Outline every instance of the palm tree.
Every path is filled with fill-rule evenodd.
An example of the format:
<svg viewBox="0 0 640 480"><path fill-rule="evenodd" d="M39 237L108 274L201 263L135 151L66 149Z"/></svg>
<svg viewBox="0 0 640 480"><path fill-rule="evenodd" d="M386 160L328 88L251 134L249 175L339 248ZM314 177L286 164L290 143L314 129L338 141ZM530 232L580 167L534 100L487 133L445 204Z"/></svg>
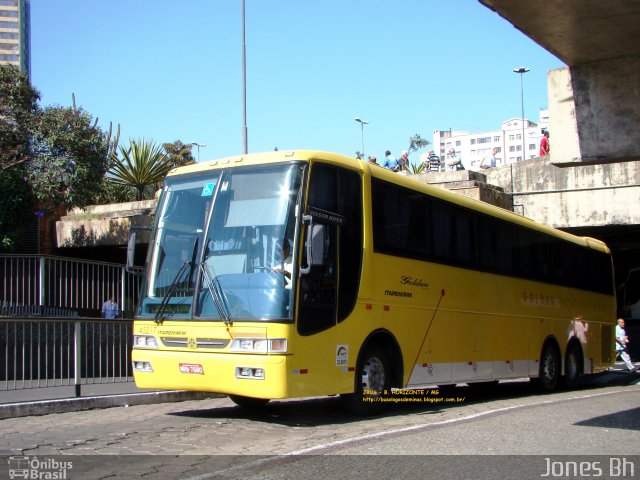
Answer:
<svg viewBox="0 0 640 480"><path fill-rule="evenodd" d="M169 156L174 167L175 167L197 163L192 153L192 144L184 144L179 140L177 140L172 143L164 143L163 148L167 155Z"/></svg>
<svg viewBox="0 0 640 480"><path fill-rule="evenodd" d="M145 187L161 182L173 166L171 158L167 156L162 148L151 141L131 139L129 147L125 149L123 145L119 147L120 158L116 152L112 152L111 157L112 164L108 173L108 179L117 184L133 187L137 190L136 200L144 200Z"/></svg>
<svg viewBox="0 0 640 480"><path fill-rule="evenodd" d="M408 150L407 151L409 155L425 147L431 143L427 140L421 138L420 134L415 134L414 136L410 137L409 142ZM424 164L421 163L417 165L411 164L403 166L409 174L418 174L424 172Z"/></svg>

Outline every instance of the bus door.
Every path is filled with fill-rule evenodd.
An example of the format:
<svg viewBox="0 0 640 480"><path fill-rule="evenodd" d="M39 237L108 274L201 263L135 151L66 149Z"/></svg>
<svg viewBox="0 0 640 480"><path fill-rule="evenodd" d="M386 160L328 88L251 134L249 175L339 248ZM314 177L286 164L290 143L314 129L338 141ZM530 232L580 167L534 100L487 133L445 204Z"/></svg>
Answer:
<svg viewBox="0 0 640 480"><path fill-rule="evenodd" d="M300 380L311 385L320 385L329 383L333 374L332 363L332 347L335 343L335 328L337 321L338 281L337 268L338 264L337 229L335 225L320 223L307 215L303 244L302 265L300 271L297 316L297 334L294 372L302 371L304 376ZM324 389L316 393L327 393Z"/></svg>
<svg viewBox="0 0 640 480"><path fill-rule="evenodd" d="M348 367L354 364L358 353L356 346L349 346L344 328L337 328L352 312L356 302L362 264L362 181L357 172L319 163L313 163L310 174L307 204L304 217L305 224L302 249L297 312L296 369L308 370L308 384L318 388L318 393L334 393L327 389L336 388L345 391L352 387Z"/></svg>

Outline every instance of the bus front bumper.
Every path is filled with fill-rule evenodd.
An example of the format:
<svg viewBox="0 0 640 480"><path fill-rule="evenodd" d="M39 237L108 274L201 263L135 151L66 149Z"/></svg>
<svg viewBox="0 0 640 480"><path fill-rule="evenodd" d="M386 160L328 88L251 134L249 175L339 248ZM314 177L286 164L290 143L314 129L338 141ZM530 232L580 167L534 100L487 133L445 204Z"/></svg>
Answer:
<svg viewBox="0 0 640 480"><path fill-rule="evenodd" d="M137 387L147 389L203 391L268 399L286 398L290 395L288 383L288 356L271 354L267 355L219 353L201 353L177 351L167 351L140 349L133 349L132 359L135 383Z"/></svg>

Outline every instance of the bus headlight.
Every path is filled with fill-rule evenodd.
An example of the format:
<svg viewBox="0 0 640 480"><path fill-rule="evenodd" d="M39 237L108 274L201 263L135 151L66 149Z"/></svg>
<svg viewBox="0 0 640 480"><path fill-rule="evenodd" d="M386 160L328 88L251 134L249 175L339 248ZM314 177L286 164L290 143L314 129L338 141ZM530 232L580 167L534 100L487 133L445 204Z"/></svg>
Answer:
<svg viewBox="0 0 640 480"><path fill-rule="evenodd" d="M157 349L158 345L157 341L155 337L150 335L134 335L133 343L133 347L136 348L153 349Z"/></svg>
<svg viewBox="0 0 640 480"><path fill-rule="evenodd" d="M231 352L269 353L286 353L287 349L287 339L263 339L241 338L235 338L232 342L230 348Z"/></svg>

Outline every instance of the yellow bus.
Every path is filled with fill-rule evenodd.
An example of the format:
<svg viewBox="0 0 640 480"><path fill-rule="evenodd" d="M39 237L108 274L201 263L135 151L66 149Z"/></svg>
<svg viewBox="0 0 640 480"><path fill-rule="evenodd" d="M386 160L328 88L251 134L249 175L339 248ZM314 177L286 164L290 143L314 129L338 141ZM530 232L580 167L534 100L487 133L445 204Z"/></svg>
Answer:
<svg viewBox="0 0 640 480"><path fill-rule="evenodd" d="M134 330L132 359L136 386L143 388L192 390L225 393L240 406L259 406L272 399L339 394L351 411L373 411L385 392L421 386L487 382L526 377L537 381L543 390L552 391L562 382L575 387L581 374L599 372L612 366L616 307L610 250L599 240L578 237L536 223L524 217L352 158L315 151L285 151L239 156L177 168L167 176L156 211ZM134 233L129 241L129 266L136 241Z"/></svg>

